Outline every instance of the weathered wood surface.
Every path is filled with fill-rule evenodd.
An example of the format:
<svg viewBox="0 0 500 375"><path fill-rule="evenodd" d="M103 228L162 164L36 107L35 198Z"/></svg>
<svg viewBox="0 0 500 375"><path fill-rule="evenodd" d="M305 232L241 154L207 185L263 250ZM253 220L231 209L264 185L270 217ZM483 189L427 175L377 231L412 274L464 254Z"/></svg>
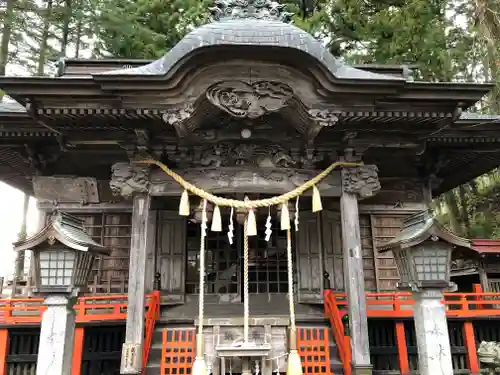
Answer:
<svg viewBox="0 0 500 375"><path fill-rule="evenodd" d="M200 188L213 193L254 193L281 194L292 190L319 174L321 171L309 170L281 169L263 168L258 169L244 168L202 168L204 169L184 170L179 172L186 180ZM150 194L156 196L179 196L184 189L162 171L154 171L151 177ZM340 177L339 172L334 172L320 183L318 187L321 191L322 196L340 197ZM304 195L310 195L309 191Z"/></svg>
<svg viewBox="0 0 500 375"><path fill-rule="evenodd" d="M144 339L144 331L145 313L144 309L145 299L146 267L149 225L148 220L150 216L150 205L151 197L146 194L136 194L133 199L132 226L132 234L130 252L129 286L128 291L128 304L124 350L128 344L140 348ZM139 359L131 362L141 363L140 349L137 354ZM136 372L125 372L128 373L140 373L141 368ZM124 365L122 360L122 371Z"/></svg>
<svg viewBox="0 0 500 375"><path fill-rule="evenodd" d="M298 301L302 303L323 303L323 298L322 294L323 288L323 273L324 267L320 220L320 215L309 212L301 212L299 218L299 230L296 234L296 251L297 287Z"/></svg>
<svg viewBox="0 0 500 375"><path fill-rule="evenodd" d="M349 313L351 337L352 361L354 365L370 365L370 357L368 337L368 329L364 280L362 252L359 222L358 206L357 195L344 192L341 197L341 217L345 278L347 293L347 297L349 301Z"/></svg>
<svg viewBox="0 0 500 375"><path fill-rule="evenodd" d="M177 304L184 302L185 294L186 247L186 217L179 216L178 212L161 210L159 213L157 237L157 246L156 250L157 254L156 265L161 278L162 303Z"/></svg>

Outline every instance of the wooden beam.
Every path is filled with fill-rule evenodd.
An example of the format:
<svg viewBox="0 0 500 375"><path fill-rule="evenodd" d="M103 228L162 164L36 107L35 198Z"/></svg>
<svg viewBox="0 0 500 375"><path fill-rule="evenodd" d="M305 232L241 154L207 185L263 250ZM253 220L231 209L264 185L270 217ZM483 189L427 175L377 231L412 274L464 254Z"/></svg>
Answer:
<svg viewBox="0 0 500 375"><path fill-rule="evenodd" d="M144 337L145 313L144 306L145 302L146 263L147 257L148 237L150 228L149 223L151 197L146 193L135 193L133 199L131 248L130 255L128 301L125 342L122 349L121 374L140 374L142 370L142 360L141 356Z"/></svg>
<svg viewBox="0 0 500 375"><path fill-rule="evenodd" d="M57 205L49 202L38 202L37 207L40 211L46 212L50 212L56 209L70 213L93 213L132 212L132 204L128 201L122 201L124 202L108 203L103 203L83 205L79 203L61 203Z"/></svg>

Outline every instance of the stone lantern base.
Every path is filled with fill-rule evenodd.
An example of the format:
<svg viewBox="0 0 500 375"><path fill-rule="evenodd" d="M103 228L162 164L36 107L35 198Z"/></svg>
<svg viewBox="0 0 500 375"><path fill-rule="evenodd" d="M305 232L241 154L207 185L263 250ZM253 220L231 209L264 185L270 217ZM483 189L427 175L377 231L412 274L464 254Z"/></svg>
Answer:
<svg viewBox="0 0 500 375"><path fill-rule="evenodd" d="M75 314L73 308L76 299L63 295L54 295L46 297L44 303L48 308L43 314L40 335L40 343L37 361L36 375L71 375L72 356L73 352L75 323Z"/></svg>

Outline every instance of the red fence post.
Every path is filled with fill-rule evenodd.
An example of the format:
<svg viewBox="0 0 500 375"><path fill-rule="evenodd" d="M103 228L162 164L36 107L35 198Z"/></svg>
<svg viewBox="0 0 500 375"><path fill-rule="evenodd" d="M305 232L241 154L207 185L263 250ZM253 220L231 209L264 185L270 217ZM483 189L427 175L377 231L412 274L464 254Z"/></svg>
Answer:
<svg viewBox="0 0 500 375"><path fill-rule="evenodd" d="M396 321L395 325L396 343L398 354L398 359L399 367L401 375L409 375L410 373L407 348L406 341L405 329L403 321Z"/></svg>
<svg viewBox="0 0 500 375"><path fill-rule="evenodd" d="M9 341L9 337L8 330L6 329L0 329L0 375L7 375L7 360Z"/></svg>
<svg viewBox="0 0 500 375"><path fill-rule="evenodd" d="M82 360L84 340L84 327L76 327L74 337L74 344L72 362L72 369L71 371L72 375L81 375Z"/></svg>
<svg viewBox="0 0 500 375"><path fill-rule="evenodd" d="M480 369L480 365L478 360L474 329L472 321L468 321L463 323L463 332L467 358L468 368L471 374L476 375L481 373Z"/></svg>

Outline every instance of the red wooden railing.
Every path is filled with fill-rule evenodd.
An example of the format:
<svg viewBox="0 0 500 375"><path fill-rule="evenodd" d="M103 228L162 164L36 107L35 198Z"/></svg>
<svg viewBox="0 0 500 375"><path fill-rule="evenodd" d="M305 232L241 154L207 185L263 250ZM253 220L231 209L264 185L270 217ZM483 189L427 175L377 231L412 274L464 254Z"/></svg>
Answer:
<svg viewBox="0 0 500 375"><path fill-rule="evenodd" d="M160 291L153 291L150 297L150 302L148 310L146 314L145 323L145 336L143 348L142 359L143 372L144 374L148 359L149 355L154 333L155 325L156 321L159 319L160 313Z"/></svg>
<svg viewBox="0 0 500 375"><path fill-rule="evenodd" d="M345 335L342 319L346 312L341 313L338 307L335 295L331 290L325 290L324 295L325 315L329 320L337 347L339 358L342 364L345 375L351 375L351 368L350 363L351 359L350 344L349 336Z"/></svg>
<svg viewBox="0 0 500 375"><path fill-rule="evenodd" d="M82 323L112 321L125 321L127 316L127 295L107 295L103 296L81 297L74 306L76 318L76 323ZM37 325L41 323L42 315L46 308L43 304L43 299L37 298L28 298L24 299L0 299L0 325L23 325L30 324ZM159 318L160 308L160 294L157 290L146 296L145 338L143 348L143 370L146 366L153 337L156 320ZM76 327L75 332L72 374L79 375L81 367L84 335L84 327ZM6 356L8 343L8 329L1 329L0 334L0 375L4 375L6 370L4 357Z"/></svg>
<svg viewBox="0 0 500 375"><path fill-rule="evenodd" d="M411 293L405 292L397 292L393 293L366 293L367 317L382 318L395 318L397 343L400 369L402 374L409 373L408 357L403 323L397 319L413 317L413 306L415 302L412 298ZM446 314L448 318L457 318L468 320L472 318L500 316L500 293L483 293L479 285L474 285L475 293L445 293L442 303L446 306ZM351 375L350 363L351 361L350 338L345 335L342 319L347 312L347 301L345 293L336 293L327 289L324 293L325 316L329 319L334 337L339 351L339 355L346 375ZM467 359L471 373L479 373L479 365L477 359L473 325L471 321L464 321L464 338L467 349Z"/></svg>

